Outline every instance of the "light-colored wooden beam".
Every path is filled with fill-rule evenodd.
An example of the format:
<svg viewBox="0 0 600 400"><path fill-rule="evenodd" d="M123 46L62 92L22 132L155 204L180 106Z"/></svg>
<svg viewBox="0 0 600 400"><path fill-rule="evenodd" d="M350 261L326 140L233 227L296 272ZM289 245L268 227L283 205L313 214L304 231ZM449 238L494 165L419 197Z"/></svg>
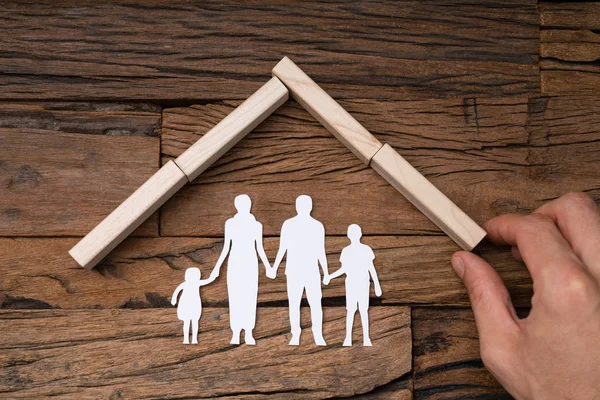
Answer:
<svg viewBox="0 0 600 400"><path fill-rule="evenodd" d="M174 161L188 177L190 182L196 178L251 131L289 99L288 89L281 83L279 79L274 77L264 85L190 147Z"/></svg>
<svg viewBox="0 0 600 400"><path fill-rule="evenodd" d="M316 119L334 135L360 159L368 165L374 154L381 148L382 144L365 128L333 99L292 61L288 57L284 57L272 70L273 75L277 77L287 86L295 100L299 103Z"/></svg>
<svg viewBox="0 0 600 400"><path fill-rule="evenodd" d="M289 93L285 86L276 78L272 78L230 114L175 160L167 163L70 250L69 254L84 268L92 268L183 186L189 181L193 180L288 99Z"/></svg>
<svg viewBox="0 0 600 400"><path fill-rule="evenodd" d="M385 144L375 155L371 161L371 166L395 188L424 214L430 219L462 248L469 251L473 249L485 236L486 232L474 221L440 191L389 145Z"/></svg>
<svg viewBox="0 0 600 400"><path fill-rule="evenodd" d="M435 223L463 249L471 250L485 237L485 231L388 145L384 145L380 142L321 88L289 58L285 57L275 67L272 72L287 86L293 97L297 101L366 164L371 166L423 213Z"/></svg>
<svg viewBox="0 0 600 400"><path fill-rule="evenodd" d="M158 171L113 211L68 252L76 260L78 264L87 269L92 268L129 235L175 193L188 182L187 177L174 162L170 161Z"/></svg>

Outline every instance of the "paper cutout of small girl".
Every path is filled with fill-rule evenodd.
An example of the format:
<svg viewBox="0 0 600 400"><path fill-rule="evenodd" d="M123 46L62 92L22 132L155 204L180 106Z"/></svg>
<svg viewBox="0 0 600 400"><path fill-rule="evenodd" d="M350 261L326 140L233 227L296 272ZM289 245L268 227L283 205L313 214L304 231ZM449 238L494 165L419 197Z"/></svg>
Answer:
<svg viewBox="0 0 600 400"><path fill-rule="evenodd" d="M363 346L372 346L369 334L369 323L368 316L370 284L370 278L374 283L376 296L381 296L382 292L376 271L373 262L375 255L370 247L360 242L362 236L362 232L359 225L353 224L348 227L347 236L351 240L351 244L343 249L340 256L341 268L327 277L325 283L328 285L330 280L340 276L346 274L345 286L346 290L346 306L347 310L346 331L346 337L342 346L352 346L352 335L354 316L358 308L360 313L363 331Z"/></svg>
<svg viewBox="0 0 600 400"><path fill-rule="evenodd" d="M185 281L176 288L172 297L171 303L174 307L178 303L177 312L178 319L183 321L183 331L184 337L183 344L189 344L189 334L190 322L192 326L192 344L198 344L198 327L202 311L202 307L199 288L212 282L216 279L217 274L213 274L207 279L202 280L199 268L188 268L185 273ZM182 295L177 302L177 297L182 290Z"/></svg>

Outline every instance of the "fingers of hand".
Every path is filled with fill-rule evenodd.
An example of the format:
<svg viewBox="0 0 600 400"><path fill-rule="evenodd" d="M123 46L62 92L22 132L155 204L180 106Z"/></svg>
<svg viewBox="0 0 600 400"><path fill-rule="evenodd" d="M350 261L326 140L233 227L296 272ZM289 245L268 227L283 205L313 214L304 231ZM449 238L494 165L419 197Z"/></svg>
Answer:
<svg viewBox="0 0 600 400"><path fill-rule="evenodd" d="M469 252L459 251L452 256L452 264L455 270L464 283L470 299L478 328L482 341L491 338L509 333L515 333L518 329L518 320L507 289L498 273L483 259Z"/></svg>
<svg viewBox="0 0 600 400"><path fill-rule="evenodd" d="M596 278L600 280L600 215L598 207L593 199L589 196L583 193L569 193L538 208L535 212L546 216L552 219L575 253L587 267Z"/></svg>
<svg viewBox="0 0 600 400"><path fill-rule="evenodd" d="M499 244L506 244L518 247L518 254L526 264L532 276L534 282L546 279L554 280L561 279L561 274L556 272L567 272L571 269L578 269L583 267L581 261L575 254L551 218L538 213L529 215L507 214L496 217L482 225L487 232L490 240Z"/></svg>

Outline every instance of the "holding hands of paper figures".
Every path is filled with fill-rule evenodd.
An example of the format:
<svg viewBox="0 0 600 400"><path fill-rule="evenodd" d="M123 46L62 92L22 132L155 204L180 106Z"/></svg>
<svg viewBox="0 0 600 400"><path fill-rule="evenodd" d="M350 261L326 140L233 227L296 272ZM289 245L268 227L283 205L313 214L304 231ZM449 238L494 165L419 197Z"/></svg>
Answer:
<svg viewBox="0 0 600 400"><path fill-rule="evenodd" d="M547 203L530 215L501 215L483 224L490 240L496 243L512 246L513 256L525 262L533 280L535 293L532 299L532 308L527 318L519 319L511 302L509 294L499 274L484 260L469 252L457 252L452 259L452 265L465 284L471 301L480 338L481 354L484 364L507 390L518 399L600 399L600 214L594 201L587 194L573 193Z"/></svg>

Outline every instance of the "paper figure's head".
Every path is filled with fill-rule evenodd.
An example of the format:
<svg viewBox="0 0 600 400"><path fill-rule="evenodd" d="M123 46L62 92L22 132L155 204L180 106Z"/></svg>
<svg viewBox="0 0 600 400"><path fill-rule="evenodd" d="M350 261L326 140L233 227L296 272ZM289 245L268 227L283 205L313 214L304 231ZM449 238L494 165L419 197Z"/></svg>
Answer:
<svg viewBox="0 0 600 400"><path fill-rule="evenodd" d="M351 224L348 228L347 233L348 238L350 238L352 242L353 241L359 241L362 236L362 231L359 225L355 224Z"/></svg>
<svg viewBox="0 0 600 400"><path fill-rule="evenodd" d="M189 281L200 280L201 276L201 273L199 269L194 267L192 268L188 268L185 273L185 281Z"/></svg>
<svg viewBox="0 0 600 400"><path fill-rule="evenodd" d="M298 214L301 215L308 215L311 213L312 209L312 199L310 196L306 195L302 195L296 198L296 209Z"/></svg>
<svg viewBox="0 0 600 400"><path fill-rule="evenodd" d="M240 213L249 213L251 209L251 200L249 196L245 194L244 194L236 196L234 203L236 210Z"/></svg>

